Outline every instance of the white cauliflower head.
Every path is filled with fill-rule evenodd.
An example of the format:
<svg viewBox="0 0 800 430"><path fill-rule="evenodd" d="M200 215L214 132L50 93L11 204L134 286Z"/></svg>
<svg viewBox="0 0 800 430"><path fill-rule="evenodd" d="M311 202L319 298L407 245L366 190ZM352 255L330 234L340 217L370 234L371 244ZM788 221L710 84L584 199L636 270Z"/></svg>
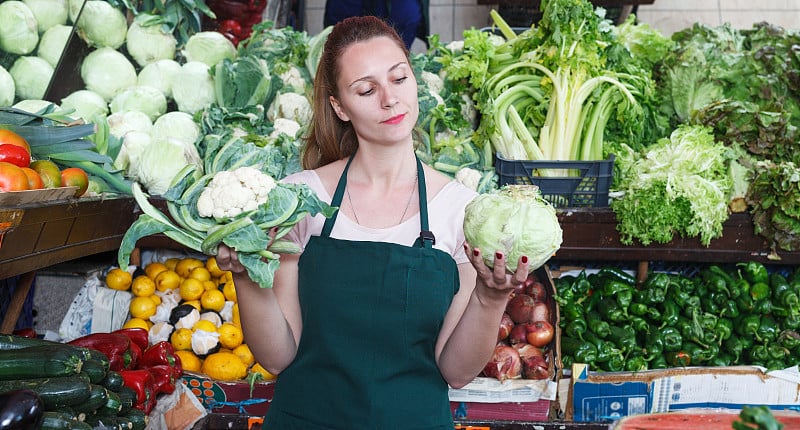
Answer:
<svg viewBox="0 0 800 430"><path fill-rule="evenodd" d="M231 171L221 171L215 174L198 199L197 204L198 215L205 217L213 217L217 219L225 219L234 217L244 212L255 210L268 200L268 194L276 185L276 181L267 174L254 167L244 166Z"/></svg>

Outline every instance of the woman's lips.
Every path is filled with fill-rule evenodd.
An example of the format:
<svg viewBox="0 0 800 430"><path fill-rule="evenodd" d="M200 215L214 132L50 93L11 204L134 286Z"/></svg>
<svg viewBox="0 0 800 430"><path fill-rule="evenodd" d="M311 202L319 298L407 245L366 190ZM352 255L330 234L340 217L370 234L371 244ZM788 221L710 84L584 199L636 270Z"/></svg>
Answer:
<svg viewBox="0 0 800 430"><path fill-rule="evenodd" d="M405 117L405 114L401 114L390 118L384 121L382 121L386 124L397 124L401 122Z"/></svg>

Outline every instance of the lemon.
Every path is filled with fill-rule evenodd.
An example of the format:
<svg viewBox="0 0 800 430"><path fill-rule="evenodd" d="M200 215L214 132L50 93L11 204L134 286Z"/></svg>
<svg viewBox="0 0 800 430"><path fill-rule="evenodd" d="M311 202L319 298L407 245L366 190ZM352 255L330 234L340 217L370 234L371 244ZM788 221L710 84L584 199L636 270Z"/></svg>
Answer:
<svg viewBox="0 0 800 430"><path fill-rule="evenodd" d="M215 324L208 320L201 319L196 322L192 327L192 331L200 330L204 330L210 332L216 332L217 328Z"/></svg>
<svg viewBox="0 0 800 430"><path fill-rule="evenodd" d="M155 302L148 297L141 297L137 296L132 299L129 307L130 313L132 317L147 320L156 313L156 306Z"/></svg>
<svg viewBox="0 0 800 430"><path fill-rule="evenodd" d="M192 270L197 267L205 267L204 263L198 259L194 258L184 258L177 262L174 270L177 274L183 278L188 278Z"/></svg>
<svg viewBox="0 0 800 430"><path fill-rule="evenodd" d="M180 259L176 258L168 258L168 259L164 261L164 265L170 270L174 271Z"/></svg>
<svg viewBox="0 0 800 430"><path fill-rule="evenodd" d="M219 341L222 347L228 348L232 350L242 344L243 340L243 334L242 329L231 323L224 323L216 330L220 334Z"/></svg>
<svg viewBox="0 0 800 430"><path fill-rule="evenodd" d="M133 279L131 286L131 292L136 296L141 297L145 297L154 295L156 288L155 282L151 278L146 275L140 275Z"/></svg>
<svg viewBox="0 0 800 430"><path fill-rule="evenodd" d="M154 280L155 284L157 290L161 292L165 292L179 287L181 282L181 277L174 271L169 269L159 273Z"/></svg>
<svg viewBox="0 0 800 430"><path fill-rule="evenodd" d="M255 361L254 357L248 345L243 343L232 349L232 353L236 355L248 366L252 365Z"/></svg>
<svg viewBox="0 0 800 430"><path fill-rule="evenodd" d="M238 303L234 303L233 307L232 308L232 320L231 322L235 325L241 327L240 313L239 310Z"/></svg>
<svg viewBox="0 0 800 430"><path fill-rule="evenodd" d="M217 352L207 356L204 360L201 368L203 373L214 379L228 381L243 379L247 374L247 367L235 354L228 352Z"/></svg>
<svg viewBox="0 0 800 430"><path fill-rule="evenodd" d="M209 290L218 289L219 288L217 284L217 283L212 280L205 280L207 281L202 281L204 288L207 292Z"/></svg>
<svg viewBox="0 0 800 430"><path fill-rule="evenodd" d="M217 264L216 258L213 255L206 260L205 265L206 269L210 272L211 276L216 278L220 278L226 271L221 270Z"/></svg>
<svg viewBox="0 0 800 430"><path fill-rule="evenodd" d="M276 379L276 376L268 371L264 368L259 363L255 363L250 369L250 372L260 374L263 378L264 380L268 381Z"/></svg>
<svg viewBox="0 0 800 430"><path fill-rule="evenodd" d="M148 296L157 306L161 304L162 302L162 301L161 297L155 294L151 294L153 295Z"/></svg>
<svg viewBox="0 0 800 430"><path fill-rule="evenodd" d="M170 341L173 347L177 351L191 351L191 344L192 330L187 328L180 328L172 332L170 336Z"/></svg>
<svg viewBox="0 0 800 430"><path fill-rule="evenodd" d="M180 297L184 300L188 301L200 299L205 290L202 282L196 279L192 278L185 278L180 284L179 291Z"/></svg>
<svg viewBox="0 0 800 430"><path fill-rule="evenodd" d="M200 298L201 305L203 309L213 310L218 312L222 310L225 304L226 300L224 293L216 289L203 292Z"/></svg>
<svg viewBox="0 0 800 430"><path fill-rule="evenodd" d="M189 350L176 350L175 355L180 359L182 367L184 371L199 372L201 371L202 364L202 360L195 354Z"/></svg>
<svg viewBox="0 0 800 430"><path fill-rule="evenodd" d="M152 262L145 266L144 270L147 276L151 279L155 280L156 276L161 272L165 270L169 270L165 264L160 262Z"/></svg>
<svg viewBox="0 0 800 430"><path fill-rule="evenodd" d="M212 277L208 269L203 266L192 268L187 277L195 279L202 281L209 281Z"/></svg>
<svg viewBox="0 0 800 430"><path fill-rule="evenodd" d="M222 290L226 300L236 302L237 300L236 292L234 282L231 280L225 282Z"/></svg>
<svg viewBox="0 0 800 430"><path fill-rule="evenodd" d="M149 330L152 324L145 320L140 318L131 318L127 321L126 321L122 328L142 328L146 330Z"/></svg>
<svg viewBox="0 0 800 430"><path fill-rule="evenodd" d="M108 287L114 290L126 291L130 288L132 281L132 274L117 267L109 270L106 276L105 280Z"/></svg>
<svg viewBox="0 0 800 430"><path fill-rule="evenodd" d="M199 299L194 300L186 301L182 302L182 304L192 305L190 306L192 306L199 311L201 310L201 305Z"/></svg>

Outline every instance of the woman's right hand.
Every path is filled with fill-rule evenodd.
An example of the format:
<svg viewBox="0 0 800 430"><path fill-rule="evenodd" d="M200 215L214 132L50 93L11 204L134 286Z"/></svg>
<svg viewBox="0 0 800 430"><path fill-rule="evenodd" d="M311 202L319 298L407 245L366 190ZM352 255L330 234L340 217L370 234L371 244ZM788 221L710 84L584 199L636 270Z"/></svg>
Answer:
<svg viewBox="0 0 800 430"><path fill-rule="evenodd" d="M246 273L246 269L239 261L235 250L224 244L220 243L218 247L217 254L215 258L219 268L224 271L230 271L234 274L240 274L244 272Z"/></svg>

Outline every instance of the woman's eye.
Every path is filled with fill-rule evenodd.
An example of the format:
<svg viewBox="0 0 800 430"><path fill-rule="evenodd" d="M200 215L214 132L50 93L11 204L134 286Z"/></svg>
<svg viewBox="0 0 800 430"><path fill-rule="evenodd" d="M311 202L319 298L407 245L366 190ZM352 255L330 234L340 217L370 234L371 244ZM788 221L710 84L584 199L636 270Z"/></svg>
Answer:
<svg viewBox="0 0 800 430"><path fill-rule="evenodd" d="M408 76L404 76L397 79L395 79L395 82L399 84L405 82L408 78Z"/></svg>
<svg viewBox="0 0 800 430"><path fill-rule="evenodd" d="M371 94L375 91L371 88L364 91L360 91L358 94L361 96L366 96Z"/></svg>

